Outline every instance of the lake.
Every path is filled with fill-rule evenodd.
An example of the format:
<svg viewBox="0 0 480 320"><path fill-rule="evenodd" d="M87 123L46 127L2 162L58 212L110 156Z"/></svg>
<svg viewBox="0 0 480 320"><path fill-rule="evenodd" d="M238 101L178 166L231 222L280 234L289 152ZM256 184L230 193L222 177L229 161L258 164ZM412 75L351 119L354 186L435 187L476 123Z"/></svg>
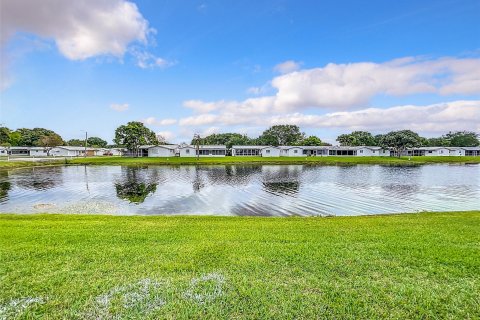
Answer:
<svg viewBox="0 0 480 320"><path fill-rule="evenodd" d="M100 213L126 215L134 214L151 215L172 215L176 214L197 215L290 216L354 215L430 211L480 210L480 165L428 165L407 167L372 165L335 166L281 165L220 165L216 166L70 166L42 167L4 171L0 171L0 213Z"/></svg>

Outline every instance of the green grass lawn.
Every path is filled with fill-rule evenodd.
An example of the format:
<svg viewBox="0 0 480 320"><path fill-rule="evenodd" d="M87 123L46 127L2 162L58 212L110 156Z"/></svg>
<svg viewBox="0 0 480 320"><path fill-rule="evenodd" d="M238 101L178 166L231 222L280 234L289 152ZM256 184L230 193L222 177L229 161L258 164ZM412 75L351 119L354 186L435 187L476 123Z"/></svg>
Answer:
<svg viewBox="0 0 480 320"><path fill-rule="evenodd" d="M192 165L203 164L210 165L233 164L300 164L323 165L344 165L367 164L398 165L415 165L437 163L480 163L480 157L403 157L399 158L393 157L343 157L337 156L319 157L235 157L227 156L229 157L207 157L198 159L174 157L168 158L150 158L146 157L140 158L116 157L95 157L62 159L38 162L26 161L10 161L0 160L0 170L35 166L58 165L66 164L75 165Z"/></svg>
<svg viewBox="0 0 480 320"><path fill-rule="evenodd" d="M480 312L480 211L451 213L428 213L382 216L321 218L178 217L47 215L0 215L0 318L95 319L237 319L368 319L381 318L404 319L479 319Z"/></svg>

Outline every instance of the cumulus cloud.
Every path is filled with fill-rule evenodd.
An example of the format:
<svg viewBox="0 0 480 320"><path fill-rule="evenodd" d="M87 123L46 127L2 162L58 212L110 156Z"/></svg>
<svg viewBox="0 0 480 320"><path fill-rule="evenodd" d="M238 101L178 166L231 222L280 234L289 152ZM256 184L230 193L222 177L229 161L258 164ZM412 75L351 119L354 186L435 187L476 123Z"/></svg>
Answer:
<svg viewBox="0 0 480 320"><path fill-rule="evenodd" d="M369 62L346 64L329 64L324 67L294 72L277 77L272 80L272 85L277 91L275 105L278 110L289 111L310 107L333 109L345 109L367 105L374 96L379 95L402 96L421 93L434 93L443 95L480 93L480 59L465 59L445 58L434 60L421 60L413 58L406 58L378 64Z"/></svg>
<svg viewBox="0 0 480 320"><path fill-rule="evenodd" d="M0 36L3 44L17 32L25 32L35 34L41 37L54 40L60 52L70 60L80 60L99 55L111 55L119 57L123 56L129 43L136 41L146 43L150 29L147 21L143 17L134 3L123 0L81 0L77 1L47 0L38 1L34 0L1 0L2 19Z"/></svg>
<svg viewBox="0 0 480 320"><path fill-rule="evenodd" d="M459 130L463 129L468 130L480 131L480 101L464 101L463 100L422 106L410 105L390 107L385 109L379 108L369 108L357 111L328 113L323 115L312 115L297 113L269 117L268 123L272 125L276 124L293 123L304 127L321 128L344 128L352 130L364 129L374 130L410 129L422 131L436 131L441 132L451 130Z"/></svg>
<svg viewBox="0 0 480 320"><path fill-rule="evenodd" d="M299 70L302 64L301 62L297 62L292 60L289 60L278 64L273 68L275 72L277 72L283 74L290 73Z"/></svg>
<svg viewBox="0 0 480 320"><path fill-rule="evenodd" d="M141 68L144 69L159 67L160 68L165 68L173 66L176 62L166 60L160 57L158 57L151 53L145 50L133 49L129 51L136 60L136 65Z"/></svg>
<svg viewBox="0 0 480 320"><path fill-rule="evenodd" d="M161 131L156 133L157 139L161 140L165 140L167 142L171 142L172 140L176 138L176 134L170 131Z"/></svg>
<svg viewBox="0 0 480 320"><path fill-rule="evenodd" d="M148 125L161 126L165 126L172 125L177 123L177 120L168 118L166 119L157 119L154 117L149 117L140 121Z"/></svg>
<svg viewBox="0 0 480 320"><path fill-rule="evenodd" d="M111 103L110 108L118 112L123 112L129 109L129 104L125 103L126 104L112 104Z"/></svg>
<svg viewBox="0 0 480 320"><path fill-rule="evenodd" d="M260 126L264 127L279 124L296 124L303 127L318 128L341 128L351 130L363 129L367 130L384 131L396 129L410 129L422 131L441 132L451 130L472 130L480 131L480 101L476 100L470 101L462 100L422 106L411 105L397 106L389 108L368 108L360 110L336 112L319 115L298 113L270 115L266 113L261 115L255 114L236 114L232 112L217 114L203 114L184 118L179 120L180 126L234 126L239 125Z"/></svg>

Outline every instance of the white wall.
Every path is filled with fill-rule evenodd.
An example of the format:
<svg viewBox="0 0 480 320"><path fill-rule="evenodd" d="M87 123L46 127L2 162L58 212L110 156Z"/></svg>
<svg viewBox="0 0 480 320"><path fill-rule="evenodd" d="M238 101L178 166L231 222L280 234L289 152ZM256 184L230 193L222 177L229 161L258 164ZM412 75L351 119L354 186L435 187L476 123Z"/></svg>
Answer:
<svg viewBox="0 0 480 320"><path fill-rule="evenodd" d="M47 151L44 149L36 149L32 150L31 148L30 152L30 156L36 157L35 156L41 157L46 156L47 156ZM51 155L51 152L50 153Z"/></svg>
<svg viewBox="0 0 480 320"><path fill-rule="evenodd" d="M278 148L272 147L268 147L261 149L261 156L264 157L279 157L280 155L280 151L282 151Z"/></svg>
<svg viewBox="0 0 480 320"><path fill-rule="evenodd" d="M432 150L426 150L425 152L425 156L449 156L451 151L445 148L440 148L442 149Z"/></svg>
<svg viewBox="0 0 480 320"><path fill-rule="evenodd" d="M457 150L449 150L449 155L452 156L465 156L465 150L463 149L459 149Z"/></svg>
<svg viewBox="0 0 480 320"><path fill-rule="evenodd" d="M174 157L175 155L175 150L173 149L169 149L162 147L155 146L157 147L152 147L148 149L148 157Z"/></svg>
<svg viewBox="0 0 480 320"><path fill-rule="evenodd" d="M179 149L180 157L196 157L196 149L192 147L184 147Z"/></svg>
<svg viewBox="0 0 480 320"><path fill-rule="evenodd" d="M51 155L56 156L76 156L80 154L80 152L76 150L69 150L62 148L53 148L50 152Z"/></svg>
<svg viewBox="0 0 480 320"><path fill-rule="evenodd" d="M291 147L293 148L285 149L281 150L281 154L282 156L293 157L300 157L304 156L303 153L303 149L299 147ZM296 154L295 152L296 150Z"/></svg>

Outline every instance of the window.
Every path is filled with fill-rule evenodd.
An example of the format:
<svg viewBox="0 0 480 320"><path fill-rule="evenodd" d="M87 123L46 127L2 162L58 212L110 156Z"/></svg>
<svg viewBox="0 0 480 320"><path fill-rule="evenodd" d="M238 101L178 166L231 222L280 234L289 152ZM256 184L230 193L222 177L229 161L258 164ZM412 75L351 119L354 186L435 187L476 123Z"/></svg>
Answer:
<svg viewBox="0 0 480 320"><path fill-rule="evenodd" d="M266 153L269 154L270 154L270 150L266 150Z"/></svg>
<svg viewBox="0 0 480 320"><path fill-rule="evenodd" d="M294 150L295 155L297 152L298 154L298 150Z"/></svg>
<svg viewBox="0 0 480 320"><path fill-rule="evenodd" d="M360 150L360 153L363 153L363 150Z"/></svg>
<svg viewBox="0 0 480 320"><path fill-rule="evenodd" d="M432 151L428 151L429 154L432 154L434 152Z"/></svg>
<svg viewBox="0 0 480 320"><path fill-rule="evenodd" d="M190 154L190 149L187 149L186 152L186 154Z"/></svg>

